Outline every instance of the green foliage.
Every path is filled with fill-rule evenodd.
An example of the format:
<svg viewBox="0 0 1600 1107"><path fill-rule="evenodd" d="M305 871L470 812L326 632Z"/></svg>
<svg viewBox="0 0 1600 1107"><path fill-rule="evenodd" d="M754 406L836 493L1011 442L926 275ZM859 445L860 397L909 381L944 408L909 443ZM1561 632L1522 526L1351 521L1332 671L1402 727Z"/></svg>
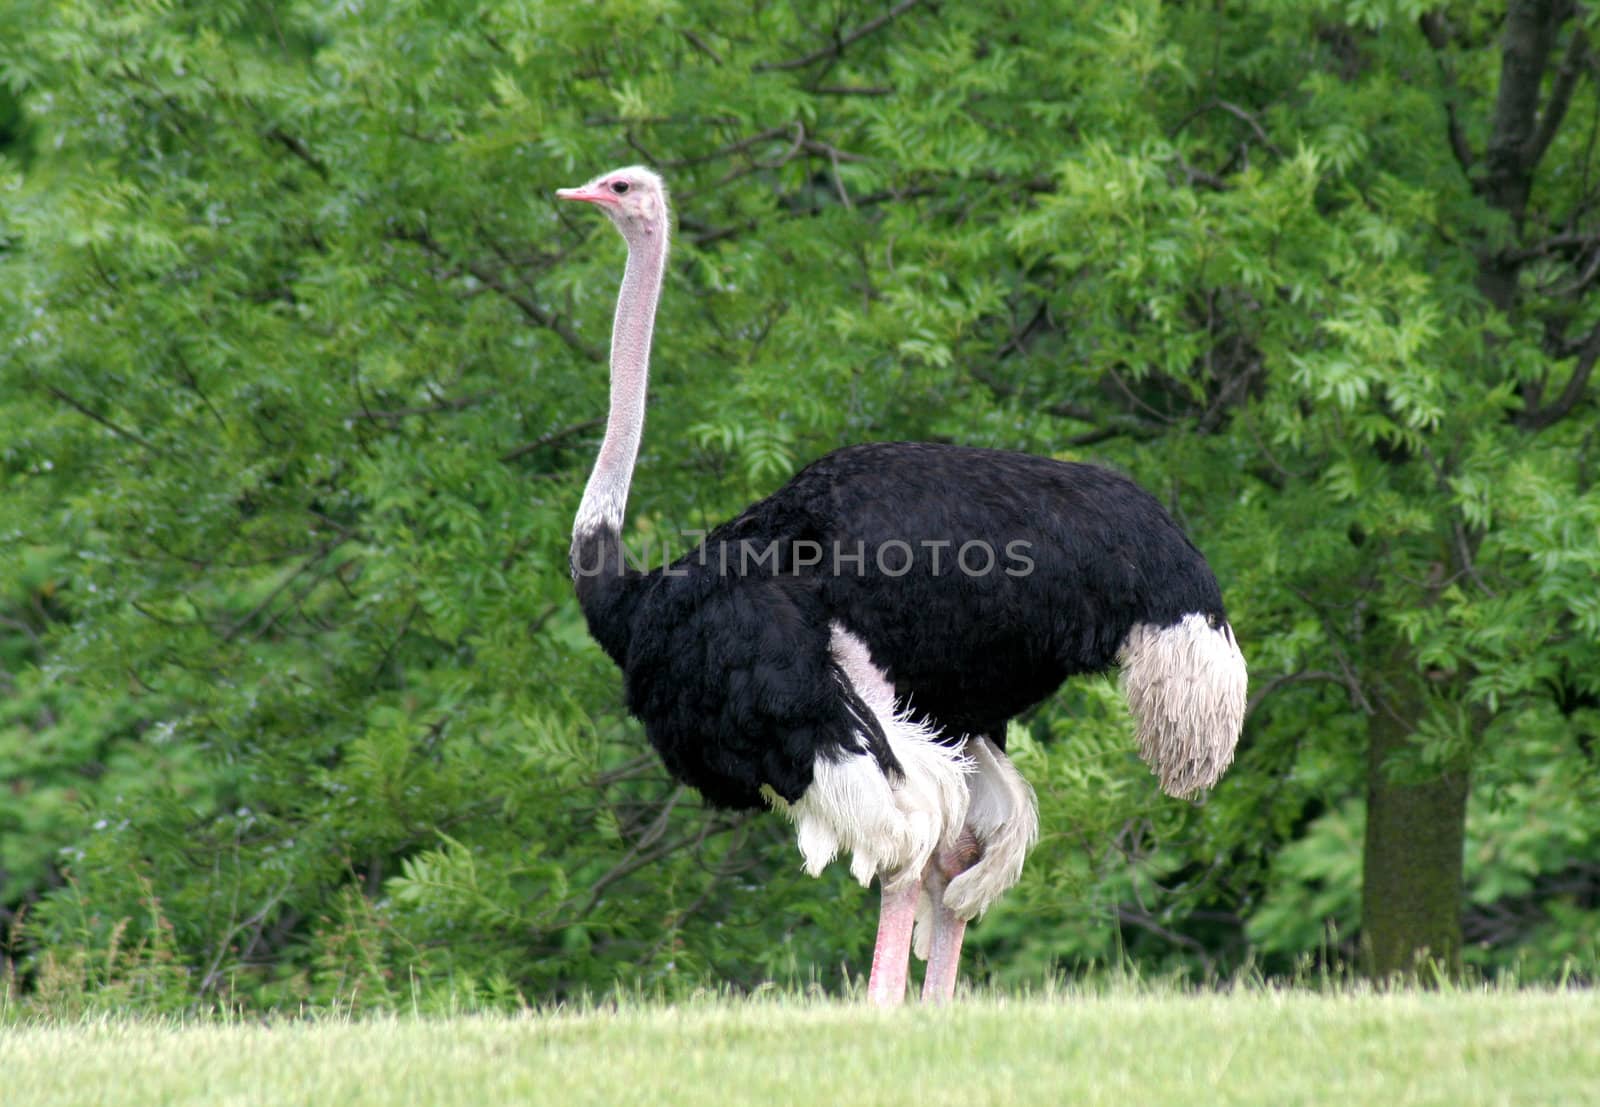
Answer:
<svg viewBox="0 0 1600 1107"><path fill-rule="evenodd" d="M1022 886L973 932L974 951L1006 982L1096 963L1215 975L1253 961L1282 972L1349 939L1356 919L1366 720L1418 680L1428 693L1394 780L1471 767L1467 929L1479 962L1544 976L1592 965L1600 804L1594 803L1600 665L1600 496L1593 487L1593 278L1588 77L1552 136L1524 219L1510 219L1452 153L1446 104L1475 150L1491 138L1501 19L1492 5L1452 4L1437 45L1414 4L966 5L859 12L803 5L175 3L12 2L0 69L27 121L0 114L0 537L0 917L28 984L128 981L127 955L190 1001L271 1007L536 1002L633 982L661 990L803 978L837 988L866 951L870 902L838 872L810 882L778 820L714 814L667 781L620 706L616 674L585 634L566 579L567 532L605 408L604 348L622 249L601 222L555 208L550 192L616 164L645 160L668 173L680 219L658 339L650 424L630 512L635 548L675 551L828 447L866 439L934 437L1100 460L1132 472L1173 508L1219 570L1258 698L1236 768L1203 807L1166 802L1132 754L1114 687L1084 681L1016 728L1014 755L1039 788L1045 833ZM1505 296L1484 267L1498 257L1522 265Z"/></svg>

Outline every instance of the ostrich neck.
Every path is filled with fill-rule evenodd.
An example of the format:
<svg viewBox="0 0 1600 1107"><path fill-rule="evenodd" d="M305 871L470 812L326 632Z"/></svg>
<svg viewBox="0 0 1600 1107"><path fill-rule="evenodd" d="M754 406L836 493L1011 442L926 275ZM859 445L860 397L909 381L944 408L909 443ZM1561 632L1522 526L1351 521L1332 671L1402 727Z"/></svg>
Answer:
<svg viewBox="0 0 1600 1107"><path fill-rule="evenodd" d="M629 243L628 264L620 287L614 322L610 363L610 406L606 432L574 523L574 538L608 529L620 534L627 498L643 430L652 332L666 254L665 233L659 230L641 233Z"/></svg>

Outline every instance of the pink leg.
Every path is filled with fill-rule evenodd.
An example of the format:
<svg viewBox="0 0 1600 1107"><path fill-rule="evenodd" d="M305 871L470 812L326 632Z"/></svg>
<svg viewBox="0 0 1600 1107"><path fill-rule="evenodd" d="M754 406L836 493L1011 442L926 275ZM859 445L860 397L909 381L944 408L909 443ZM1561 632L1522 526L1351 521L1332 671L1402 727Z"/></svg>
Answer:
<svg viewBox="0 0 1600 1107"><path fill-rule="evenodd" d="M940 850L924 873L924 885L933 906L932 933L922 993L923 1003L942 1004L953 1000L966 922L947 908L944 902L944 892L949 882L977 862L981 850L971 831L965 830L952 848Z"/></svg>
<svg viewBox="0 0 1600 1107"><path fill-rule="evenodd" d="M923 1003L942 1004L951 1001L954 995L966 922L948 909L943 902L943 893L947 882L942 874L931 871L926 886L933 904L933 930L922 990Z"/></svg>
<svg viewBox="0 0 1600 1107"><path fill-rule="evenodd" d="M895 1007L903 1003L906 989L912 932L920 886L914 879L893 887L883 886L879 925L867 993L869 1002L878 1007Z"/></svg>

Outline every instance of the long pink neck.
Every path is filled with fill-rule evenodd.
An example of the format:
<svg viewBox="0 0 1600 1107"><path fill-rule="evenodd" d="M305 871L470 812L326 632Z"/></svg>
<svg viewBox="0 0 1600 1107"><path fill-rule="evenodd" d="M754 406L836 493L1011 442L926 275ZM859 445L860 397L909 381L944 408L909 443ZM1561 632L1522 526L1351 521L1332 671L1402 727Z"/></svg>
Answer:
<svg viewBox="0 0 1600 1107"><path fill-rule="evenodd" d="M574 537L607 528L620 533L644 424L651 340L667 250L665 220L659 227L637 231L628 238L628 260L618 297L612 337L610 407L606 432L574 523Z"/></svg>

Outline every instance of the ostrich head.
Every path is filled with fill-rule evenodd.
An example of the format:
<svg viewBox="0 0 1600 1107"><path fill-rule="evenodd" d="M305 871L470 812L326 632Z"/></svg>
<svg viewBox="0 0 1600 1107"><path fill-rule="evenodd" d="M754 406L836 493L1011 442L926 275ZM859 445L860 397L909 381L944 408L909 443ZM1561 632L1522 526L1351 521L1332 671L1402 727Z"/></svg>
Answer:
<svg viewBox="0 0 1600 1107"><path fill-rule="evenodd" d="M609 217L629 243L666 233L669 221L666 188L661 178L651 170L637 165L603 173L581 187L556 190L559 199L582 201L595 204Z"/></svg>

